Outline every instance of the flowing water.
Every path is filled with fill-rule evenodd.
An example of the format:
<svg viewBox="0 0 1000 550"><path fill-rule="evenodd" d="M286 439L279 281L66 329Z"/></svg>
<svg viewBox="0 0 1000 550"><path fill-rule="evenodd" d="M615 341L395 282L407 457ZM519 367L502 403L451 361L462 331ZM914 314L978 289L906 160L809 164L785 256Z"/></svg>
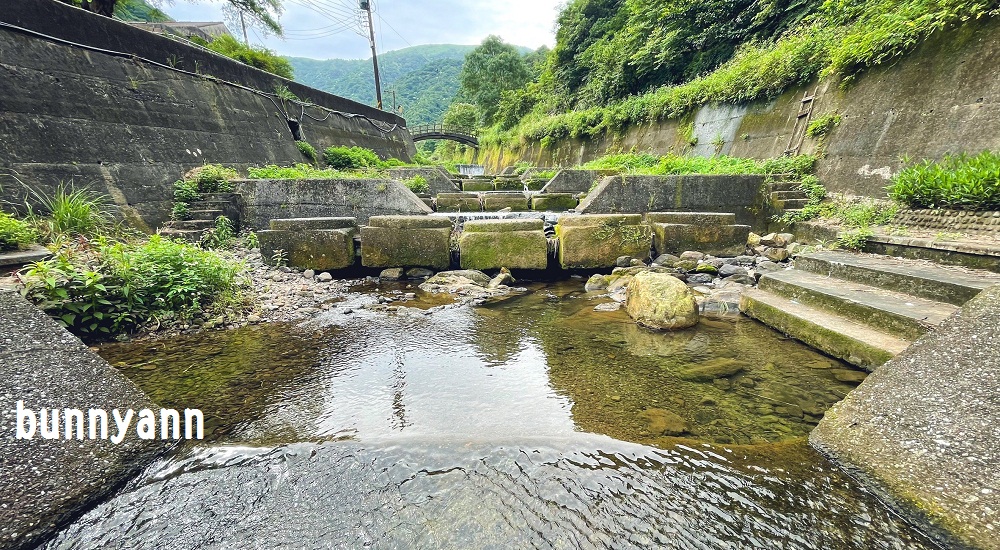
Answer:
<svg viewBox="0 0 1000 550"><path fill-rule="evenodd" d="M737 548L927 548L931 543L809 448L804 438L826 410L860 380L859 373L748 319L703 321L696 329L657 334L634 325L623 312L593 311L604 299L582 292L582 281L535 286L525 295L482 307L376 312L357 308L373 301L370 291L399 292L401 288L366 289L306 324L258 326L159 341L105 346L100 353L163 406L201 408L207 419L206 441L184 445L63 531L47 545L51 548L334 547L586 548L598 547Z"/></svg>

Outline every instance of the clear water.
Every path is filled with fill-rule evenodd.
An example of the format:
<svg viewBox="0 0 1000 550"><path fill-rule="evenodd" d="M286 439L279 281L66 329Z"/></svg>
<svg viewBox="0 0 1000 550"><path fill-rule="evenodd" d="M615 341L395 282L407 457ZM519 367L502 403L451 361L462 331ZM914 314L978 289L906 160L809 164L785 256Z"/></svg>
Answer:
<svg viewBox="0 0 1000 550"><path fill-rule="evenodd" d="M641 330L621 312L594 312L594 306L604 300L582 292L582 281L536 286L524 296L483 307L388 313L356 309L373 297L361 293L302 326L263 326L148 343L106 345L100 352L163 406L200 407L208 418L209 440L183 447L62 532L49 548L333 547L420 548L605 547L730 548L926 548L929 542L810 449L803 439L827 407L851 390L856 372L750 320L708 321L691 330L666 334ZM721 366L722 376L704 375Z"/></svg>

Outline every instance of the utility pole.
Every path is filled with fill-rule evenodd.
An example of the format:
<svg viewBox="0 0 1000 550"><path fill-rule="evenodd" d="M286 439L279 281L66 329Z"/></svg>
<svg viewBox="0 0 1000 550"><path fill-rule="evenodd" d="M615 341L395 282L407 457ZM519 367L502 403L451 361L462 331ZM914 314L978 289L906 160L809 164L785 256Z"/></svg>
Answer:
<svg viewBox="0 0 1000 550"><path fill-rule="evenodd" d="M359 0L359 6L361 10L367 13L368 24L370 33L370 44L372 52L376 95L377 103L376 107L379 109L383 108L382 96L379 71L373 22L370 0Z"/></svg>
<svg viewBox="0 0 1000 550"><path fill-rule="evenodd" d="M244 13L242 10L239 10L240 20L241 25L245 43L246 46L249 47L249 43Z"/></svg>

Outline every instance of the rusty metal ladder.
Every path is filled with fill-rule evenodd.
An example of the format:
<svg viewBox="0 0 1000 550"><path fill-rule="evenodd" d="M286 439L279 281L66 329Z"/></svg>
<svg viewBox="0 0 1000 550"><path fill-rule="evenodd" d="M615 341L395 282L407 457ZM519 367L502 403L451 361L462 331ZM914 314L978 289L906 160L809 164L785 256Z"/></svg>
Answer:
<svg viewBox="0 0 1000 550"><path fill-rule="evenodd" d="M813 113L816 95L818 94L818 88L810 95L808 89L804 92L803 97L800 102L800 107L788 143L784 152L785 156L793 156L799 154Z"/></svg>

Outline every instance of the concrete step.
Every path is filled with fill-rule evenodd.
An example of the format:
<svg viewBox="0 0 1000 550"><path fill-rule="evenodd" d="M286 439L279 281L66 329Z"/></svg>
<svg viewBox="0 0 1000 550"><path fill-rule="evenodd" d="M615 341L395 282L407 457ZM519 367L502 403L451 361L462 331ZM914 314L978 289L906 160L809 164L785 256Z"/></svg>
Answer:
<svg viewBox="0 0 1000 550"><path fill-rule="evenodd" d="M827 354L867 370L872 371L908 347L910 341L874 329L870 326L854 322L838 315L802 304L760 289L748 289L741 298L740 309L743 313L764 323Z"/></svg>
<svg viewBox="0 0 1000 550"><path fill-rule="evenodd" d="M218 217L223 215L222 210L212 209L206 209L202 210L189 210L189 220L210 220L214 222Z"/></svg>
<svg viewBox="0 0 1000 550"><path fill-rule="evenodd" d="M766 274L759 280L759 288L802 304L842 316L850 320L898 335L914 341L957 311L956 306L853 282L829 277L805 271L793 269Z"/></svg>
<svg viewBox="0 0 1000 550"><path fill-rule="evenodd" d="M773 205L778 209L786 210L795 209L803 209L808 203L808 199L804 198L798 199L772 199Z"/></svg>
<svg viewBox="0 0 1000 550"><path fill-rule="evenodd" d="M232 204L228 201L204 200L196 201L188 203L188 205L190 210L213 210L226 211L224 210Z"/></svg>
<svg viewBox="0 0 1000 550"><path fill-rule="evenodd" d="M800 188L801 182L797 180L791 180L787 181L778 181L770 183L769 185L772 192L785 191L796 191Z"/></svg>
<svg viewBox="0 0 1000 550"><path fill-rule="evenodd" d="M808 197L804 192L796 190L788 190L784 191L773 191L771 194L771 198L774 200L781 200L783 201L799 199L807 199Z"/></svg>
<svg viewBox="0 0 1000 550"><path fill-rule="evenodd" d="M181 239L190 242L199 242L203 234L203 230L178 229L170 227L164 227L159 230L158 234L171 239Z"/></svg>
<svg viewBox="0 0 1000 550"><path fill-rule="evenodd" d="M191 220L178 220L170 222L170 228L180 230L185 230L202 231L216 227L215 226L215 220L193 219Z"/></svg>
<svg viewBox="0 0 1000 550"><path fill-rule="evenodd" d="M850 281L958 306L963 305L987 287L1000 283L1000 274L984 271L942 266L925 261L900 259L883 256L836 251L820 251L798 256L794 268Z"/></svg>

